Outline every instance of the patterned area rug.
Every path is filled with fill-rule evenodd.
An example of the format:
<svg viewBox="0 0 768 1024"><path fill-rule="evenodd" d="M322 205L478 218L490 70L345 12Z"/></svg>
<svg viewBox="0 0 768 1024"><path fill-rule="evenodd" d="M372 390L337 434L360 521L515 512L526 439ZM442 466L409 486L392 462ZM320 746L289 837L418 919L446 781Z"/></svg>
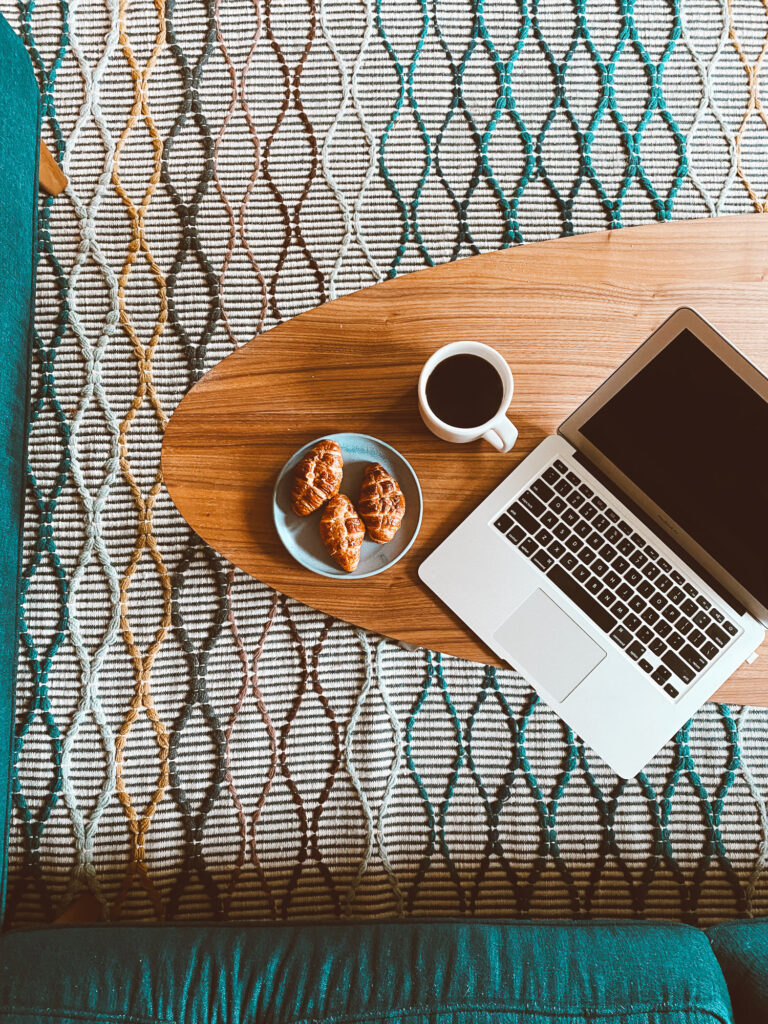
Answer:
<svg viewBox="0 0 768 1024"><path fill-rule="evenodd" d="M637 779L622 784L582 746L513 674L398 647L284 599L227 565L188 531L163 490L158 457L164 423L187 388L234 347L311 305L392 275L501 246L608 226L763 209L768 188L768 120L761 104L768 15L756 0L187 0L0 0L0 8L25 40L41 82L47 139L71 178L67 194L41 203L40 260L18 699L18 748L9 896L11 921L49 919L81 889L91 888L115 918L437 914L662 916L702 922L767 911L768 711L707 706Z"/></svg>

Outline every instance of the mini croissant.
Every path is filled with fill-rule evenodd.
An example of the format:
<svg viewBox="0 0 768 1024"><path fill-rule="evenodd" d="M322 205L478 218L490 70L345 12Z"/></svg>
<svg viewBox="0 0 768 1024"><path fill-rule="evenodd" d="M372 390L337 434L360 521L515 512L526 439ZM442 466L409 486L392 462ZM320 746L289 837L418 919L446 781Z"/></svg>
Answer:
<svg viewBox="0 0 768 1024"><path fill-rule="evenodd" d="M329 501L323 511L319 525L320 537L327 550L336 563L347 572L351 572L357 567L365 534L365 527L349 498L343 494L336 494Z"/></svg>
<svg viewBox="0 0 768 1024"><path fill-rule="evenodd" d="M300 516L306 516L317 510L330 498L338 492L341 484L343 468L343 459L341 449L335 441L325 439L318 442L297 464L291 494L291 501L294 512Z"/></svg>
<svg viewBox="0 0 768 1024"><path fill-rule="evenodd" d="M386 543L393 538L400 527L406 508L404 496L395 478L378 463L372 463L367 466L364 473L359 501L357 506L359 514L368 530L370 538L377 543Z"/></svg>

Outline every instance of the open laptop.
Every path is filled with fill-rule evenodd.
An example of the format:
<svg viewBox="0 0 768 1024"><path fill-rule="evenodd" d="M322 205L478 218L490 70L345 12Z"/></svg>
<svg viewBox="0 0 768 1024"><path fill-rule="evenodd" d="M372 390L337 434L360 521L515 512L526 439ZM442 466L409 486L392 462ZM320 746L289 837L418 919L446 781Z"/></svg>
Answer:
<svg viewBox="0 0 768 1024"><path fill-rule="evenodd" d="M768 379L692 309L677 310L561 426L556 436L547 437L418 568L421 579L501 658L517 668L571 727L622 777L633 777L744 660L752 660L768 623L768 474L763 463L768 449Z"/></svg>

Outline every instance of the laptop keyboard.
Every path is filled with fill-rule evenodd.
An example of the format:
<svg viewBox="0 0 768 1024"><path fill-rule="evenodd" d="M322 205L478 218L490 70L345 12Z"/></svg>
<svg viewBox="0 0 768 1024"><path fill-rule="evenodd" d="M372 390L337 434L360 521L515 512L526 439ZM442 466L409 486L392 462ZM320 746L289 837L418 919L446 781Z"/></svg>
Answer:
<svg viewBox="0 0 768 1024"><path fill-rule="evenodd" d="M507 509L501 512L492 524L568 597L674 701L701 674L739 632L737 626L695 584L658 553L648 541L567 465L559 458L549 465Z"/></svg>

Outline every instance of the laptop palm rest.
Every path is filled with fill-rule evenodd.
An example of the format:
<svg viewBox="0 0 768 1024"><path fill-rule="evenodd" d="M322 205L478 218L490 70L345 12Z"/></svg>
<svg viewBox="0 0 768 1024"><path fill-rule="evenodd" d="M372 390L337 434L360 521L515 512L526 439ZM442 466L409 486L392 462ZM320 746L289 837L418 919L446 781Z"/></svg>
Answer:
<svg viewBox="0 0 768 1024"><path fill-rule="evenodd" d="M494 637L509 655L510 663L521 671L558 701L563 701L606 656L606 652L583 631L581 627L541 590L537 589L494 633Z"/></svg>

